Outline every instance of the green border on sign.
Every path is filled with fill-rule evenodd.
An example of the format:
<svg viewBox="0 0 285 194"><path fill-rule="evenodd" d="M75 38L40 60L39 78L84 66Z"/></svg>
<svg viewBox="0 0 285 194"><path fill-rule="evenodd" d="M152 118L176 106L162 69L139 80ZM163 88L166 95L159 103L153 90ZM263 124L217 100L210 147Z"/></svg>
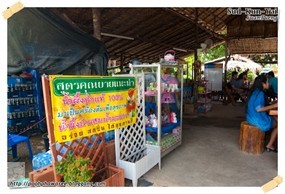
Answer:
<svg viewBox="0 0 285 194"><path fill-rule="evenodd" d="M135 78L133 77L57 77L52 80L52 83L54 95L59 96L63 96L64 93L68 93L70 95L75 95L76 92L80 92L82 94L86 93L91 94L98 94L109 92L127 91L130 88L134 88L136 87Z"/></svg>

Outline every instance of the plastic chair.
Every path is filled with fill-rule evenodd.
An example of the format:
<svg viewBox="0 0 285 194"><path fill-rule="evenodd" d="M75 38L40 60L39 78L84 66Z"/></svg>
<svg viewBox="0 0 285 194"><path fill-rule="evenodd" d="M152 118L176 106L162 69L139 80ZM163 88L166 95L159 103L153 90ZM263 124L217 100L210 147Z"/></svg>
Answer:
<svg viewBox="0 0 285 194"><path fill-rule="evenodd" d="M30 142L28 137L19 135L8 134L8 147L12 147L12 152L13 158L17 158L17 145L21 143L26 142L30 157L31 161L33 158L33 154L31 148Z"/></svg>

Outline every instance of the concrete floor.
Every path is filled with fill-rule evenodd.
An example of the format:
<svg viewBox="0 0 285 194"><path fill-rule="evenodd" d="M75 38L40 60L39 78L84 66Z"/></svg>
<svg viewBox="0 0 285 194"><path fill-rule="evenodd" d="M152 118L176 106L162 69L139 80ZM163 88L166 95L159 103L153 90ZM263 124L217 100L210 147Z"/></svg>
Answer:
<svg viewBox="0 0 285 194"><path fill-rule="evenodd" d="M194 116L185 116L183 120L182 145L162 159L162 167L160 171L157 165L142 177L153 184L153 186L174 186L172 187L181 186L219 186L223 187L240 186L246 187L251 186L259 187L271 180L277 175L277 154L273 153L265 152L259 155L255 155L244 153L239 150L239 135L240 123L245 120L244 113L244 105L234 106L230 105L226 106L218 103L213 105L212 111L205 114L197 114Z"/></svg>
<svg viewBox="0 0 285 194"><path fill-rule="evenodd" d="M213 186L230 187L234 186L241 187L259 187L271 180L277 175L277 154L265 152L259 155L254 155L241 152L238 144L240 123L245 120L244 113L244 106L240 105L236 106L229 105L225 106L219 103L214 103L211 111L205 114L197 114L190 116L184 116L183 121L183 135L182 145L167 155L162 160L162 167L159 171L158 165L153 168L142 177L139 181L139 186L170 187L180 187ZM26 178L28 174L32 169L32 165L28 158L28 154L25 143L17 149L19 150L20 161L25 162L26 170ZM34 154L39 153L44 151L44 143L40 136L33 136L31 140L32 147ZM130 186L130 181L126 180L126 186ZM10 155L7 161L11 161Z"/></svg>
<svg viewBox="0 0 285 194"><path fill-rule="evenodd" d="M32 162L29 157L29 152L28 154L27 145L24 143L20 143L22 144L18 144L17 149L18 153L18 157L19 159L15 162L25 162L25 177L27 178L30 176L27 174L33 170L32 163ZM45 152L45 148L44 141L41 134L40 134L38 135L37 135L30 137L30 142L33 154L35 155L42 152ZM13 162L15 161L12 157L12 155L8 155L8 162Z"/></svg>

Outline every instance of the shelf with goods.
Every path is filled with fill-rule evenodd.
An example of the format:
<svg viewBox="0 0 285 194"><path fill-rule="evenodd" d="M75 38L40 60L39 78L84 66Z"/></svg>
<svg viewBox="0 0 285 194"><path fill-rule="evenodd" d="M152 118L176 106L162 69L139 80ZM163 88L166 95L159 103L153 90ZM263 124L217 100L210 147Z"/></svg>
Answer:
<svg viewBox="0 0 285 194"><path fill-rule="evenodd" d="M130 70L128 66L122 66L124 67L118 66L109 66L111 67L107 67L107 75L110 76L118 74L128 74L128 73Z"/></svg>
<svg viewBox="0 0 285 194"><path fill-rule="evenodd" d="M119 66L110 66L112 67L108 67L107 69L107 73L110 77L111 76L120 72L121 72L121 67Z"/></svg>
<svg viewBox="0 0 285 194"><path fill-rule="evenodd" d="M38 71L30 69L26 69L28 70L23 71L21 75L16 75L8 76L7 84L7 125L8 133L13 134L20 134L28 136L39 133L44 132L46 128L42 121L44 117L43 105L42 98L42 92L40 78Z"/></svg>
<svg viewBox="0 0 285 194"><path fill-rule="evenodd" d="M159 145L161 149L161 156L163 157L177 147L182 144L182 127L183 83L183 71L182 66L174 65L165 65L158 63L152 64L130 65L131 70L131 74L143 74L145 82L145 90L144 94L145 98L145 107L146 139L148 144Z"/></svg>
<svg viewBox="0 0 285 194"><path fill-rule="evenodd" d="M202 80L197 82L196 81L198 93L198 97L196 102L196 106L197 112L200 112L205 113L211 110L212 106L212 85L210 81L206 80Z"/></svg>

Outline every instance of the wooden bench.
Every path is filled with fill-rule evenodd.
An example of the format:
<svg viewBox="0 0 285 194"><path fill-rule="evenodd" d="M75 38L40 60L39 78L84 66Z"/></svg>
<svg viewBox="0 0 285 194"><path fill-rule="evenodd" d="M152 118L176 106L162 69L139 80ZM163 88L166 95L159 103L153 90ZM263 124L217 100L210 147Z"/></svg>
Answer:
<svg viewBox="0 0 285 194"><path fill-rule="evenodd" d="M240 129L240 136L239 140L240 150L244 152L255 154L260 154L264 152L264 147L265 133L263 132L258 128L254 126L249 124L247 121L243 121L241 124Z"/></svg>

